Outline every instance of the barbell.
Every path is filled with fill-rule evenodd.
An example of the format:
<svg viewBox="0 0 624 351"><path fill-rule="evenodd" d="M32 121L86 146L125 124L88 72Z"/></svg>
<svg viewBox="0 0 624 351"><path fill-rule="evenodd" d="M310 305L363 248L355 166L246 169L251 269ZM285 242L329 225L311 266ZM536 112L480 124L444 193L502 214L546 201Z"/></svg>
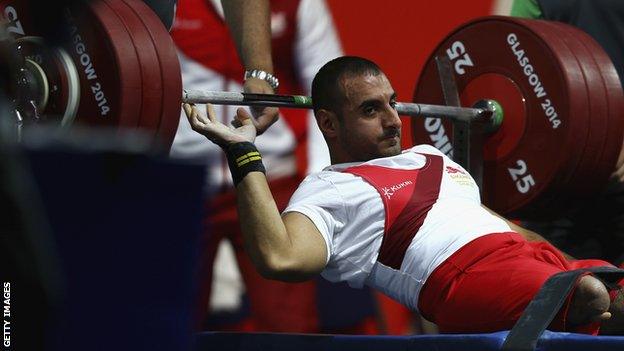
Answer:
<svg viewBox="0 0 624 351"><path fill-rule="evenodd" d="M579 30L560 23L492 16L474 20L459 27L441 41L428 60L418 79L412 103L402 102L397 104L398 113L421 117L412 120L412 135L414 143L430 143L448 155L453 153L452 121L486 121L495 130L484 137L483 164L483 199L485 204L503 214L536 217L561 212L574 200L590 196L602 187L613 169L622 144L623 121L618 115L624 108L624 98L618 76L609 58L594 40ZM60 21L70 37L61 47L48 46L32 21L32 10L19 0L1 0L0 5L19 55L23 60L22 69L14 75L23 84L16 84L15 102L22 117L65 126L84 125L146 130L166 146L171 146L179 122L180 104L184 102L312 108L309 97L218 92L184 91L176 50L171 38L155 14L141 0L98 0L74 3L63 11L64 15ZM463 107L444 106L443 93L435 62L435 57L448 57ZM478 100L487 100L493 108L478 108Z"/></svg>
<svg viewBox="0 0 624 351"><path fill-rule="evenodd" d="M475 102L474 107L459 107L440 105L399 102L394 105L399 115L421 117L443 118L456 121L483 123L494 129L500 125L504 116L504 112L499 104L493 100L484 99L484 103L480 101ZM191 103L208 103L226 105L264 106L309 109L313 109L312 100L309 96L291 95L279 95L216 91L183 90L182 102ZM476 107L483 103L486 107Z"/></svg>

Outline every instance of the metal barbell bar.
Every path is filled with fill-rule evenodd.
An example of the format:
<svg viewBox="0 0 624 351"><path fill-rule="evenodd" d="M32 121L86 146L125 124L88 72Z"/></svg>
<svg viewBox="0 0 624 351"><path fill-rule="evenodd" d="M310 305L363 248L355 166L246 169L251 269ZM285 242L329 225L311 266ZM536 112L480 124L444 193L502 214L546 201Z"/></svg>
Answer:
<svg viewBox="0 0 624 351"><path fill-rule="evenodd" d="M312 100L309 96L291 95L282 95L260 94L233 92L215 91L184 90L182 97L183 103L208 103L222 105L234 105L280 107L307 109L313 109ZM482 122L496 126L498 126L502 123L503 111L501 105L492 100L487 100L486 107L460 107L412 103L401 102L397 102L396 106L397 114L414 117L424 117L447 118L454 121L469 122Z"/></svg>

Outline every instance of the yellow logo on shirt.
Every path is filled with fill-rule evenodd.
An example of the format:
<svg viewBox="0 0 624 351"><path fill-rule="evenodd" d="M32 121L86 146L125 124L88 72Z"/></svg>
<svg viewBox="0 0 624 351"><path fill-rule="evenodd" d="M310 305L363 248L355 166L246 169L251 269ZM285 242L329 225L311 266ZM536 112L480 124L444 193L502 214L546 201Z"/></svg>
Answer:
<svg viewBox="0 0 624 351"><path fill-rule="evenodd" d="M476 185L472 177L465 171L461 169L449 166L446 166L446 171L450 178L460 185L473 187Z"/></svg>

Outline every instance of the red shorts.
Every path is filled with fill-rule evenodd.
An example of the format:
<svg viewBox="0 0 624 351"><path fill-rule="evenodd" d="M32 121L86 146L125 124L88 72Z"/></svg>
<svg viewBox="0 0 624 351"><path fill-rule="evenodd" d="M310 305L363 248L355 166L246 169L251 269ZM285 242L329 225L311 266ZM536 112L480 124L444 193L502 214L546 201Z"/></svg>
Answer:
<svg viewBox="0 0 624 351"><path fill-rule="evenodd" d="M612 265L603 260L579 260L569 261L555 248L551 244L544 242L528 242L518 233L498 233L488 235L475 239L452 255L434 270L421 291L418 306L423 316L437 324L441 332L454 333L460 332L473 333L491 332L511 329L519 318L526 307L547 279L557 273L576 269ZM550 326L549 330L582 332L597 334L600 325L585 326L572 330L566 330L565 319L570 296L567 301Z"/></svg>

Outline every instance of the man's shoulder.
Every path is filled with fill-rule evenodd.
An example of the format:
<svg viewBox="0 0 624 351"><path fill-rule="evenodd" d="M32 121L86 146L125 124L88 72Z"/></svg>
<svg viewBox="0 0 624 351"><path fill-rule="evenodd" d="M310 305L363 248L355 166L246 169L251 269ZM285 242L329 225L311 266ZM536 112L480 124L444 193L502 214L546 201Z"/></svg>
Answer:
<svg viewBox="0 0 624 351"><path fill-rule="evenodd" d="M446 155L433 146L428 144L420 144L404 150L403 149L403 153L421 153L437 155L441 156L445 156Z"/></svg>
<svg viewBox="0 0 624 351"><path fill-rule="evenodd" d="M301 208L304 207L308 208L329 210L334 209L343 209L344 205L344 201L342 193L336 184L341 182L334 177L340 176L340 172L321 171L310 174L304 178L292 196L287 210L302 212Z"/></svg>
<svg viewBox="0 0 624 351"><path fill-rule="evenodd" d="M301 185L308 184L321 184L325 183L329 185L329 184L333 184L335 180L345 177L345 173L339 170L335 170L328 168L325 169L308 174L301 183Z"/></svg>
<svg viewBox="0 0 624 351"><path fill-rule="evenodd" d="M352 193L360 190L359 185L362 180L353 174L342 170L327 170L312 173L305 177L299 185L297 191L298 195L302 194L306 194L306 196L321 197L333 197L335 201L340 198L349 197Z"/></svg>

